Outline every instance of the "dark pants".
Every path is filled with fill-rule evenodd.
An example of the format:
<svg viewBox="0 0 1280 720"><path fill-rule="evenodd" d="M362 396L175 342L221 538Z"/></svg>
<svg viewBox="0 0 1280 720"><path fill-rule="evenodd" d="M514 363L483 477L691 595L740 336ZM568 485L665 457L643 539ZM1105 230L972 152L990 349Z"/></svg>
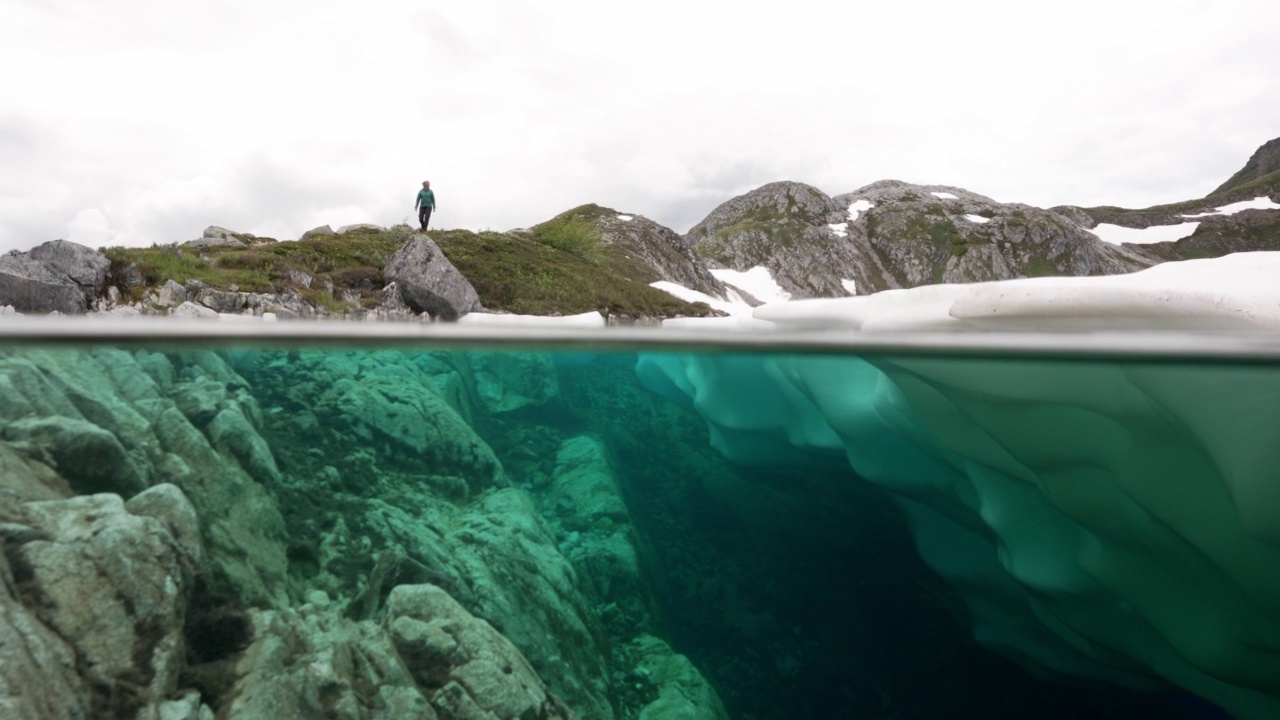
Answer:
<svg viewBox="0 0 1280 720"><path fill-rule="evenodd" d="M426 230L428 227L430 216L433 209L429 206L421 206L419 210L419 220L422 230Z"/></svg>

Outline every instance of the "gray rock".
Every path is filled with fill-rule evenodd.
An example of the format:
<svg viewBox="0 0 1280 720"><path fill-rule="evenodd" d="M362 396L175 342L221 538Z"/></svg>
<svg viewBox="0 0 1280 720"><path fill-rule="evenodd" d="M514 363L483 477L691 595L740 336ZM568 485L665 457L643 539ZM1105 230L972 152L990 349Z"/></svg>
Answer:
<svg viewBox="0 0 1280 720"><path fill-rule="evenodd" d="M111 262L99 252L85 246L63 240L55 240L37 246L28 252L30 257L43 263L53 271L68 278L94 295L104 289Z"/></svg>
<svg viewBox="0 0 1280 720"><path fill-rule="evenodd" d="M314 237L327 236L331 236L336 234L328 224L314 228L303 233L300 239L305 240Z"/></svg>
<svg viewBox="0 0 1280 720"><path fill-rule="evenodd" d="M117 269L115 279L118 285L127 289L140 288L146 286L146 280L145 275L137 263L130 262Z"/></svg>
<svg viewBox="0 0 1280 720"><path fill-rule="evenodd" d="M217 311L188 301L184 301L176 308L172 312L172 317L203 319L217 319L219 316Z"/></svg>
<svg viewBox="0 0 1280 720"><path fill-rule="evenodd" d="M371 230L375 230L379 231L383 229L381 226L374 224L362 223L341 226L336 232L341 235L354 230L360 230L364 229Z"/></svg>
<svg viewBox="0 0 1280 720"><path fill-rule="evenodd" d="M224 247L242 248L247 247L246 243L233 237L204 237L198 239L189 241L182 244L183 247L199 250L207 248Z"/></svg>
<svg viewBox="0 0 1280 720"><path fill-rule="evenodd" d="M235 232L219 226L208 226L202 234L202 238L211 239L238 239L241 235Z"/></svg>
<svg viewBox="0 0 1280 720"><path fill-rule="evenodd" d="M199 290L192 299L196 302L219 313L240 313L248 307L249 293L216 290L206 287Z"/></svg>
<svg viewBox="0 0 1280 720"><path fill-rule="evenodd" d="M111 262L95 250L62 240L55 240L36 247L25 253L14 252L0 257L0 305L12 305L18 312L31 313L58 312L68 314L81 314L87 311L95 297L103 290Z"/></svg>
<svg viewBox="0 0 1280 720"><path fill-rule="evenodd" d="M157 304L164 307L172 307L180 305L188 300L188 293L186 288L169 278L165 283L157 292Z"/></svg>
<svg viewBox="0 0 1280 720"><path fill-rule="evenodd" d="M451 321L480 308L480 301L474 288L448 260L438 246L424 233L415 233L384 267L384 277L388 283L396 283L406 304L416 312L425 312L436 318Z"/></svg>
<svg viewBox="0 0 1280 720"><path fill-rule="evenodd" d="M285 272L285 279L289 282L306 288L310 288L314 278L310 274L294 268L288 268Z"/></svg>

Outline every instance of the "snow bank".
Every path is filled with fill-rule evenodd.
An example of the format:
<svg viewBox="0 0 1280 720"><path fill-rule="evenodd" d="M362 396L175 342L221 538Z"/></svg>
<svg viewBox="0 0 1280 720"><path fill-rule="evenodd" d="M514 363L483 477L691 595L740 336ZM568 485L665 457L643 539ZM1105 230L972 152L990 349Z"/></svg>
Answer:
<svg viewBox="0 0 1280 720"><path fill-rule="evenodd" d="M1184 218L1194 218L1214 216L1230 216L1249 209L1280 209L1280 204L1275 203L1269 197L1258 197L1252 200L1239 202L1220 207L1211 212L1191 215L1180 215Z"/></svg>
<svg viewBox="0 0 1280 720"><path fill-rule="evenodd" d="M745 291L763 303L770 303L783 302L790 299L790 293L784 291L773 278L769 270L761 265L744 272L727 269L714 269L710 271L719 281Z"/></svg>
<svg viewBox="0 0 1280 720"><path fill-rule="evenodd" d="M1102 240L1109 243L1118 245L1123 243L1142 244L1176 241L1192 235L1201 223L1195 222L1189 222L1176 225L1154 226L1143 229L1129 228L1106 223L1100 224L1090 231Z"/></svg>

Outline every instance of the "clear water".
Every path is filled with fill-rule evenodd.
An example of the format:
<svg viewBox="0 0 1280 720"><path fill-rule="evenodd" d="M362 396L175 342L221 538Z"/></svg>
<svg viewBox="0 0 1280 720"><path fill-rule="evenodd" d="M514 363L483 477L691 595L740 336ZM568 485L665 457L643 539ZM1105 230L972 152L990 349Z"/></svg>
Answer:
<svg viewBox="0 0 1280 720"><path fill-rule="evenodd" d="M1242 671L1228 658L1238 633L1274 631L1276 544L1261 520L1232 504L1232 493L1213 474L1280 472L1265 453L1224 457L1272 439L1280 366L1265 360L979 355L972 353L784 353L624 346L543 350L290 343L276 348L207 339L189 347L154 341L7 348L0 357L0 435L13 455L50 467L67 482L52 493L130 493L162 481L178 484L200 513L207 563L190 615L219 603L266 608L311 606L354 621L379 619L389 589L401 583L434 583L516 643L551 689L586 716L636 717L661 691L634 644L639 636L657 636L691 661L733 718L1214 718L1268 707L1280 685L1265 665ZM1158 679L1150 666L1188 655L1213 671L1237 675L1212 701ZM30 429L42 417L73 418L116 437L124 456ZM963 556L990 551L985 563L1023 584L1014 608L973 589L989 581ZM188 666L198 668L239 651L188 622ZM230 695L188 670L181 681L200 689L215 711ZM1168 597L1178 583L1222 591L1185 604ZM1213 627L1218 653L1199 657L1192 627ZM25 488L5 488L4 513L19 516ZM1157 493L1144 486L1155 474L1171 483ZM1117 493L1130 503L1112 512L1102 507ZM208 445L202 466L187 443ZM1147 574L1137 589L1123 582L1139 570ZM937 522L946 515L968 541Z"/></svg>

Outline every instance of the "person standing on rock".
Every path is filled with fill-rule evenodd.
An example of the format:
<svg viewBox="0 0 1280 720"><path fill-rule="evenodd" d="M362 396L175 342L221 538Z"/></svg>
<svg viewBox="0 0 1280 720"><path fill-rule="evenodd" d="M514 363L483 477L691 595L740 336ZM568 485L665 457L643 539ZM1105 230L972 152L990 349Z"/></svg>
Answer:
<svg viewBox="0 0 1280 720"><path fill-rule="evenodd" d="M431 190L429 181L422 182L422 189L418 191L415 208L418 212L418 216L422 231L428 230L429 220L433 210L435 209L435 200L433 191Z"/></svg>

